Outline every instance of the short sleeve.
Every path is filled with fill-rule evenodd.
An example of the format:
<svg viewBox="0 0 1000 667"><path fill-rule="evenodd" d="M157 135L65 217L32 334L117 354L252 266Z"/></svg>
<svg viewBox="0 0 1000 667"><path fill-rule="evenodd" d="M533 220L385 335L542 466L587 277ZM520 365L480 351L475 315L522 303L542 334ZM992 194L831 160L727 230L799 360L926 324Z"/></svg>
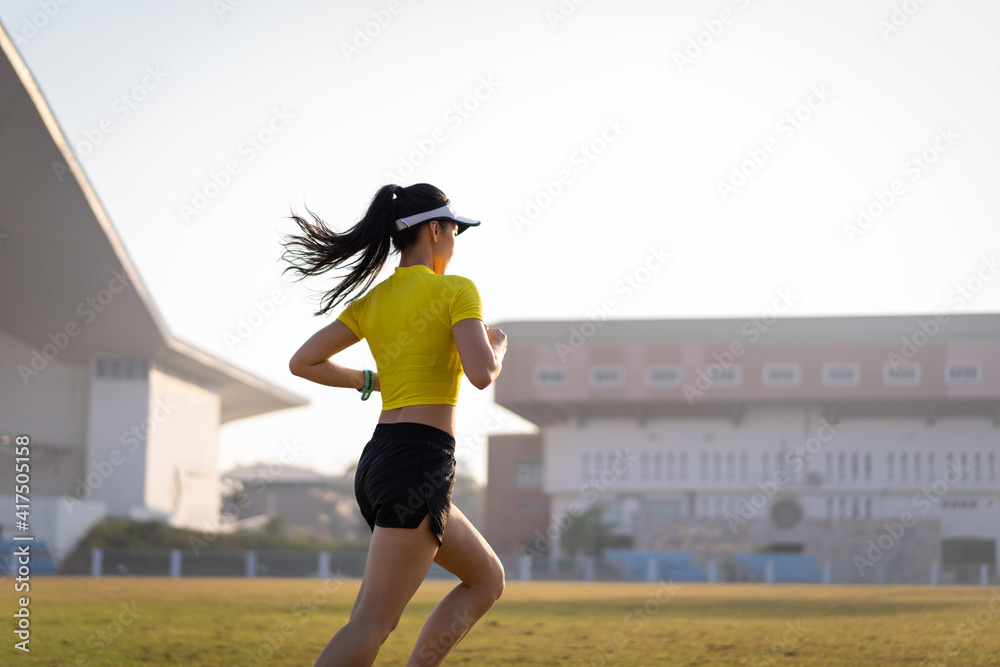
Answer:
<svg viewBox="0 0 1000 667"><path fill-rule="evenodd" d="M360 340L364 339L359 322L359 309L363 299L356 299L349 304L341 313L337 319L345 324Z"/></svg>
<svg viewBox="0 0 1000 667"><path fill-rule="evenodd" d="M481 297L476 286L471 280L464 279L458 287L454 297L451 302L450 313L451 324L453 325L459 321L470 318L483 319Z"/></svg>

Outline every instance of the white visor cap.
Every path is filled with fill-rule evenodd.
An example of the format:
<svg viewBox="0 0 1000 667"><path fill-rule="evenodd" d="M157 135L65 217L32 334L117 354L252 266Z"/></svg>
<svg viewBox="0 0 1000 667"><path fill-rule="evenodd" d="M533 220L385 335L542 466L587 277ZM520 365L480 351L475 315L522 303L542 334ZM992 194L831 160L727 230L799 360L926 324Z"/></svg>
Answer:
<svg viewBox="0 0 1000 667"><path fill-rule="evenodd" d="M458 215L453 210L448 203L446 205L424 212L419 213L396 220L396 226L398 230L402 230L432 219L445 219L455 221L459 226L459 234L463 232L466 228L480 225L481 221Z"/></svg>

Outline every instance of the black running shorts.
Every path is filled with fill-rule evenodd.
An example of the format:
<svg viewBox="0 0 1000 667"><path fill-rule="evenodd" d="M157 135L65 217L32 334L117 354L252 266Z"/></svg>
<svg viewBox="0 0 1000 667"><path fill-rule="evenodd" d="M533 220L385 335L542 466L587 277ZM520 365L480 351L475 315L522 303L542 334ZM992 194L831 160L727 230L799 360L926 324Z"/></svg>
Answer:
<svg viewBox="0 0 1000 667"><path fill-rule="evenodd" d="M355 476L355 493L361 512L373 532L376 525L393 528L417 528L426 515L430 515L431 530L440 544L451 506L451 500L455 479L455 438L448 433L433 426L412 422L378 423L371 439L366 445L359 460Z"/></svg>

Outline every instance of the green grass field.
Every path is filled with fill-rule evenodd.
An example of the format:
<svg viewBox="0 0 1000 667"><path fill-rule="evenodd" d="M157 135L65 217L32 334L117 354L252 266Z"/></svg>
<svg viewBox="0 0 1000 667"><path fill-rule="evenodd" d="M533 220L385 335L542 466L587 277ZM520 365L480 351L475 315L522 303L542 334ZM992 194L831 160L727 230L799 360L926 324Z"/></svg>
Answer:
<svg viewBox="0 0 1000 667"><path fill-rule="evenodd" d="M695 666L770 665L867 666L890 665L1000 665L1000 589L964 587L879 587L774 585L637 584L509 582L503 598L472 630L446 664L483 666L506 665L686 665ZM359 584L357 580L105 578L36 578L32 579L30 655L12 648L17 638L7 630L0 665L226 665L310 666L331 635L345 622ZM377 665L403 665L424 618L452 584L428 581L411 601L398 628L383 647ZM1 611L11 629L16 604L12 580L6 579Z"/></svg>

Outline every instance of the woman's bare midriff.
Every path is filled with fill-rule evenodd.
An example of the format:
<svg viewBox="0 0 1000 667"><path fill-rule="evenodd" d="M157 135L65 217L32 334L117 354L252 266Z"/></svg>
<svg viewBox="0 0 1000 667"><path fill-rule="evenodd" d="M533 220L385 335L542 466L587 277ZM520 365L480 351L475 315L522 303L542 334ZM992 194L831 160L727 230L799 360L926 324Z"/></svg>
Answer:
<svg viewBox="0 0 1000 667"><path fill-rule="evenodd" d="M432 426L451 434L454 438L455 428L455 406L447 404L420 404L382 411L377 423L415 422Z"/></svg>

